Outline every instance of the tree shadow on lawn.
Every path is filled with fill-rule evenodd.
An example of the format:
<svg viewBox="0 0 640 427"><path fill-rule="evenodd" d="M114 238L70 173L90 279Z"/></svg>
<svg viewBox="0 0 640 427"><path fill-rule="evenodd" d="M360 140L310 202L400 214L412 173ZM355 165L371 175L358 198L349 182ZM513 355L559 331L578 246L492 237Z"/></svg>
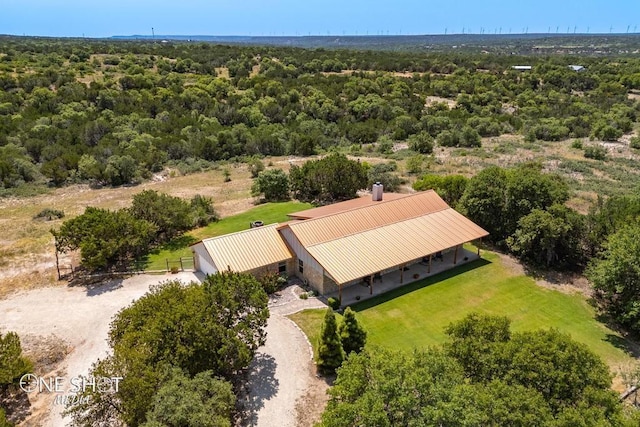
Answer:
<svg viewBox="0 0 640 427"><path fill-rule="evenodd" d="M149 258L150 255L156 255L163 251L168 251L172 252L187 248L200 240L190 234L184 234L175 238L170 241L152 249L148 254L141 257L135 261L134 269L139 270L146 270L149 266L151 262Z"/></svg>
<svg viewBox="0 0 640 427"><path fill-rule="evenodd" d="M199 241L196 237L188 234L183 234L183 235L176 237L160 246L159 248L151 252L156 254L158 251L165 250L174 251L188 247L193 244Z"/></svg>
<svg viewBox="0 0 640 427"><path fill-rule="evenodd" d="M433 276L402 286L370 299L358 303L351 306L352 309L357 312L371 308L399 297L439 282L493 263L491 261L481 258L443 272L437 274Z"/></svg>
<svg viewBox="0 0 640 427"><path fill-rule="evenodd" d="M640 345L636 341L624 336L617 335L608 333L604 340L612 345L617 348L623 351L630 356L636 358L640 357Z"/></svg>
<svg viewBox="0 0 640 427"><path fill-rule="evenodd" d="M614 321L614 319L607 313L603 310L598 299L596 298L590 298L588 302L593 306L596 312L595 320L604 325L611 330L618 334L608 333L606 334L604 340L622 351L626 354L635 358L640 357L640 336L625 329Z"/></svg>

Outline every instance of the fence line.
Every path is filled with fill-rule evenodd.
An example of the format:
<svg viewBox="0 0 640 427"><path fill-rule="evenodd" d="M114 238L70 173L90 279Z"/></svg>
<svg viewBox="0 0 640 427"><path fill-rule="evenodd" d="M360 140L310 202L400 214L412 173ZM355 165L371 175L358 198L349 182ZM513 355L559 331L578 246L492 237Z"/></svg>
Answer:
<svg viewBox="0 0 640 427"><path fill-rule="evenodd" d="M77 279L82 280L132 275L145 274L153 274L173 272L195 271L194 257L181 257L177 260L165 259L166 269L159 269L153 270L141 268L136 268L137 264L126 270L122 271L113 271L101 273L84 273L78 268L74 268L73 264L63 265L58 265L58 276L59 280L68 279L72 281Z"/></svg>

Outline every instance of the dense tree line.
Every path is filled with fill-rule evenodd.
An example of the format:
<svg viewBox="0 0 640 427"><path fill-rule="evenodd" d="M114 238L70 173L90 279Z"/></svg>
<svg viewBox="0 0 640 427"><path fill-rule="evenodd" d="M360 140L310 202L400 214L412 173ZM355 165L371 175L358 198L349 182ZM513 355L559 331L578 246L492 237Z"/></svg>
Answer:
<svg viewBox="0 0 640 427"><path fill-rule="evenodd" d="M68 408L75 426L107 426L123 424L130 426L231 426L236 402L233 385L240 380L243 369L247 368L259 346L265 343L266 333L264 329L269 315L267 306L268 298L260 283L251 275L228 272L208 276L203 283L184 284L178 281L165 282L152 288L147 294L119 312L112 322L109 337L112 354L94 364L90 373L95 377L123 377L118 388L103 392L89 388L80 394L84 399Z"/></svg>
<svg viewBox="0 0 640 427"><path fill-rule="evenodd" d="M310 155L337 146L406 141L418 153L430 153L433 142L442 146L477 146L482 137L518 132L532 141L591 136L598 139L616 140L636 122L640 103L627 98L629 90L638 89L640 62L622 57L615 65L606 59L580 58L587 71L577 73L568 67L568 58L537 59L491 55L422 54L311 50L276 47L222 46L204 43L162 43L18 39L0 37L0 181L5 189L25 183L47 181L55 185L78 182L118 185L139 182L171 163L189 171L211 162L260 155ZM510 69L514 63L534 63L533 71L524 73ZM425 101L429 95L455 100L455 106ZM389 71L409 73L396 76Z"/></svg>
<svg viewBox="0 0 640 427"><path fill-rule="evenodd" d="M417 349L412 354L372 347L359 354L352 354L338 370L338 377L329 393L331 397L322 419L322 426L385 426L408 425L485 426L626 426L637 425L637 414L627 414L610 386L611 379L607 366L585 346L554 330L515 333L510 330L510 321L505 318L472 314L447 327L448 340L442 348Z"/></svg>
<svg viewBox="0 0 640 427"><path fill-rule="evenodd" d="M457 175L442 176L429 174L423 176L414 183L413 188L419 191L433 189L450 205L459 210L490 233L487 240L497 247L510 252L532 266L560 270L582 271L589 261L602 252L607 238L629 221L636 221L640 216L640 203L636 196L619 196L608 198L605 203L601 198L588 215L584 215L565 205L570 196L568 185L559 175L543 172L540 165L535 163L526 163L510 169L493 166L484 169L470 179Z"/></svg>
<svg viewBox="0 0 640 427"><path fill-rule="evenodd" d="M127 269L132 262L147 254L152 247L165 243L183 232L199 226L203 226L218 219L211 200L198 194L188 201L150 190L146 190L134 195L131 207L114 211L91 207L86 208L84 213L63 223L59 230L52 230L57 251L63 253L80 250L82 266L91 271L98 270L107 270L115 268Z"/></svg>

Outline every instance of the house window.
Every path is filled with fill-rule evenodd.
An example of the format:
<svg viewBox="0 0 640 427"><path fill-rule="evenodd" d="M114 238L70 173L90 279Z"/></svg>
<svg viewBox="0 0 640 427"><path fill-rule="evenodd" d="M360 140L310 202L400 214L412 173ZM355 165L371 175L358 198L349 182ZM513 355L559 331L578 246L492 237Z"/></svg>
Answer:
<svg viewBox="0 0 640 427"><path fill-rule="evenodd" d="M280 274L282 274L286 273L286 262L280 262L278 265L278 273Z"/></svg>
<svg viewBox="0 0 640 427"><path fill-rule="evenodd" d="M301 275L304 271L304 266L303 261L299 259L298 262L298 268L300 274L301 272Z"/></svg>

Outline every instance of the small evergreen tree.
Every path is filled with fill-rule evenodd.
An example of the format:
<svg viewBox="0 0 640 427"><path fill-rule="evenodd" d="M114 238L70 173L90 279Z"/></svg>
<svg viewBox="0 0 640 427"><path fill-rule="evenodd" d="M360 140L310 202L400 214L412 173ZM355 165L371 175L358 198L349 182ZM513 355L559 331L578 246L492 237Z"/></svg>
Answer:
<svg viewBox="0 0 640 427"><path fill-rule="evenodd" d="M363 350L366 343L367 334L358 321L353 310L349 307L347 307L344 312L343 316L343 320L338 329L339 334L345 354L348 355L352 352L359 353Z"/></svg>
<svg viewBox="0 0 640 427"><path fill-rule="evenodd" d="M342 363L344 359L344 353L337 328L337 324L333 310L328 307L321 329L318 353L318 368L322 374L332 374Z"/></svg>
<svg viewBox="0 0 640 427"><path fill-rule="evenodd" d="M31 371L33 367L31 361L22 355L22 350L19 336L14 332L9 332L4 335L0 334L0 386L8 385L14 383L25 374Z"/></svg>

